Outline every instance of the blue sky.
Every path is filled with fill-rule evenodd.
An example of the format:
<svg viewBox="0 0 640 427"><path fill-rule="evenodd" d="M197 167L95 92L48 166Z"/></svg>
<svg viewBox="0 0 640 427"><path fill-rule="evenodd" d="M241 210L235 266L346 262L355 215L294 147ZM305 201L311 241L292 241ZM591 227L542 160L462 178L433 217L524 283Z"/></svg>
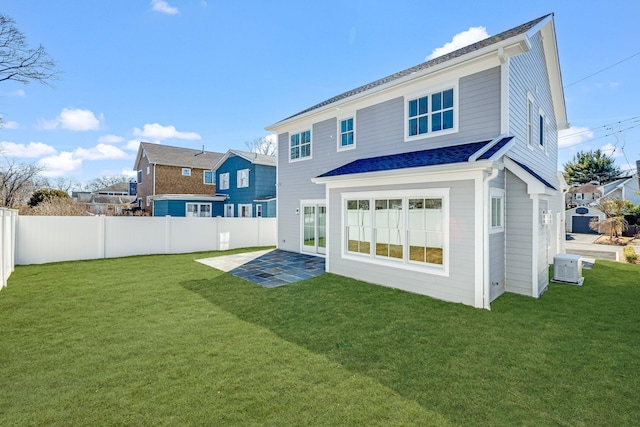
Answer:
<svg viewBox="0 0 640 427"><path fill-rule="evenodd" d="M52 88L38 84L0 83L0 113L6 125L0 131L0 150L17 161L44 165L46 176L72 178L83 183L100 176L131 173L140 140L218 152L245 148L245 142L269 134L263 128L325 99L419 63L453 40L468 44L483 36L493 35L553 11L568 115L572 128L560 138L559 170L577 151L605 148L623 169L640 158L640 78L640 32L638 28L640 4L637 0L505 2L501 1L366 1L334 0L310 2L292 1L137 0L86 1L80 0L3 0L0 12L13 18L31 46L43 44L63 72Z"/></svg>

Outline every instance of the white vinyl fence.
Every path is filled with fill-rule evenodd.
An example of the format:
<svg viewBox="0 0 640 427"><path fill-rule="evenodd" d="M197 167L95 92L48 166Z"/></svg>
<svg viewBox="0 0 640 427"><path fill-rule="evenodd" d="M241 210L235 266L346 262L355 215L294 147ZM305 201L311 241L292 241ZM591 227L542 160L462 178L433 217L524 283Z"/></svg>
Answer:
<svg viewBox="0 0 640 427"><path fill-rule="evenodd" d="M276 218L233 218L215 217L211 218L185 217L108 217L102 216L88 217L24 216L19 216L16 222L15 264L24 265L63 261L121 257L126 256L156 254L171 254L215 250L222 250L256 246L276 246Z"/></svg>
<svg viewBox="0 0 640 427"><path fill-rule="evenodd" d="M18 211L4 208L0 208L0 273L2 280L0 283L0 289L7 285L7 280L13 271L15 263L15 243L16 221L18 217Z"/></svg>

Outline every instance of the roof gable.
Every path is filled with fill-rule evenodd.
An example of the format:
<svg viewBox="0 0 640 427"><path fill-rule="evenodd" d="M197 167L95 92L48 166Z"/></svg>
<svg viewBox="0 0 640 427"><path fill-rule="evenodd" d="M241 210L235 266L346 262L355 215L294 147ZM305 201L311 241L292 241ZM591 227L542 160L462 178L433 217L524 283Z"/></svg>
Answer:
<svg viewBox="0 0 640 427"><path fill-rule="evenodd" d="M547 68L553 95L554 108L559 129L564 129L568 126L559 66L555 33L553 25L553 14L549 14L449 53L361 86L328 99L284 119L266 128L267 130L274 131L279 126L285 123L325 109L329 106L333 107L353 98L372 92L397 85L404 81L414 79L484 53L503 50L503 54L507 55L506 49L514 50L509 56L524 52L529 49L530 45L528 38L532 33L543 31L544 48L547 59ZM516 44L517 48L510 48L509 42Z"/></svg>
<svg viewBox="0 0 640 427"><path fill-rule="evenodd" d="M230 149L219 159L213 167L214 170L216 170L222 166L229 158L235 155L244 159L253 164L277 167L277 157L256 153L232 149Z"/></svg>
<svg viewBox="0 0 640 427"><path fill-rule="evenodd" d="M200 169L211 169L223 155L222 153L213 152L166 145L146 142L140 142L140 146L134 167L137 170L143 153L144 153L151 164L193 168Z"/></svg>

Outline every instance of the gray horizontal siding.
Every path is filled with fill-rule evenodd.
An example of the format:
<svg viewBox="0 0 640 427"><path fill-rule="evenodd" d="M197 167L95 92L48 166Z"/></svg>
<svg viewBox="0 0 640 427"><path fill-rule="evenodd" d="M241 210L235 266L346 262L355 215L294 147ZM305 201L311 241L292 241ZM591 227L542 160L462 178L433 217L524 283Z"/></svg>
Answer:
<svg viewBox="0 0 640 427"><path fill-rule="evenodd" d="M331 191L328 212L331 226L329 232L329 254L330 260L328 271L368 282L397 288L449 301L465 303L471 305L475 304L474 295L475 276L474 263L475 256L474 237L474 182L469 180L426 184L399 185L388 186L380 185L373 188L347 188ZM387 265L377 265L373 263L342 258L342 205L341 193L356 191L390 191L404 189L450 188L450 252L449 278L423 272L409 271L400 267L394 268Z"/></svg>
<svg viewBox="0 0 640 427"><path fill-rule="evenodd" d="M505 252L506 268L505 272L506 280L506 291L530 296L532 296L532 257L533 245L531 232L532 222L532 202L526 191L526 184L509 172L506 172L506 185L507 191L505 199L506 253Z"/></svg>

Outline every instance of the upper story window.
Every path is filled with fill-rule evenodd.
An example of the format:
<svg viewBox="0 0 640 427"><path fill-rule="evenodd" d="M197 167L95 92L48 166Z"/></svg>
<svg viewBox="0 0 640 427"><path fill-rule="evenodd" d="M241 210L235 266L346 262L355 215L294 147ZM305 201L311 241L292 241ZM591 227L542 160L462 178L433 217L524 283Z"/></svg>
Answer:
<svg viewBox="0 0 640 427"><path fill-rule="evenodd" d="M348 117L350 118L338 119L339 132L338 145L338 150L345 150L355 148L355 134L354 117Z"/></svg>
<svg viewBox="0 0 640 427"><path fill-rule="evenodd" d="M185 176L191 176L191 169L189 168L182 168L182 175Z"/></svg>
<svg viewBox="0 0 640 427"><path fill-rule="evenodd" d="M312 153L311 148L311 130L307 130L297 133L292 133L290 136L290 161L295 160L299 160L303 159L310 158Z"/></svg>
<svg viewBox="0 0 640 427"><path fill-rule="evenodd" d="M222 190L228 190L229 188L229 172L225 173L219 174L219 189Z"/></svg>
<svg viewBox="0 0 640 427"><path fill-rule="evenodd" d="M209 185L213 185L214 183L214 175L213 171L209 170L205 170L203 175L203 180L204 184Z"/></svg>
<svg viewBox="0 0 640 427"><path fill-rule="evenodd" d="M456 109L455 88L449 88L444 90L424 95L409 99L407 103L406 110L407 139L412 139L418 137L422 137L444 131L455 131L456 127Z"/></svg>
<svg viewBox="0 0 640 427"><path fill-rule="evenodd" d="M138 170L137 173L137 183L140 184L142 183L142 177L143 175L142 170Z"/></svg>
<svg viewBox="0 0 640 427"><path fill-rule="evenodd" d="M544 113L541 109L539 115L539 132L538 139L539 147L546 152L547 148L547 140L546 142L547 136L547 121Z"/></svg>
<svg viewBox="0 0 640 427"><path fill-rule="evenodd" d="M150 174L150 166L147 166L146 171L147 175Z"/></svg>
<svg viewBox="0 0 640 427"><path fill-rule="evenodd" d="M245 188L249 186L249 169L244 169L242 170L238 170L237 173L237 188Z"/></svg>

